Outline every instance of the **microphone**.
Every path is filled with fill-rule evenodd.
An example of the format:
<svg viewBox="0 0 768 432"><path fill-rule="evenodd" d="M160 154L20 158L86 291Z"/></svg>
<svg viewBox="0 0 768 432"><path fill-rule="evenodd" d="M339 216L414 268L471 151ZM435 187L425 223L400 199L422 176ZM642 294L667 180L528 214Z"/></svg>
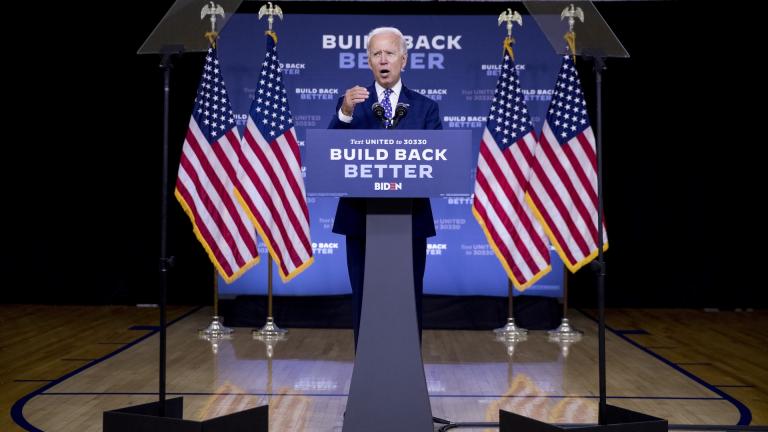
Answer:
<svg viewBox="0 0 768 432"><path fill-rule="evenodd" d="M409 105L404 103L399 103L396 105L395 112L393 117L393 121L392 128L396 127L400 120L401 120L407 115L408 111Z"/></svg>
<svg viewBox="0 0 768 432"><path fill-rule="evenodd" d="M378 102L375 102L372 106L372 110L375 117L386 127L385 122L385 110L383 106Z"/></svg>

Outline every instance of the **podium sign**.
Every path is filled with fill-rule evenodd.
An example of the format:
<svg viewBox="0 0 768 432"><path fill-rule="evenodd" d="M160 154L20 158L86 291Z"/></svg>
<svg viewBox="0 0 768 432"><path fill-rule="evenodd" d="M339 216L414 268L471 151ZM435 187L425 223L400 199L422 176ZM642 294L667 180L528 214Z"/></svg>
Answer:
<svg viewBox="0 0 768 432"><path fill-rule="evenodd" d="M472 193L473 181L471 130L420 130L352 129L344 130L310 129L307 133L303 163L306 168L305 184L308 196L399 198L458 196L468 196Z"/></svg>

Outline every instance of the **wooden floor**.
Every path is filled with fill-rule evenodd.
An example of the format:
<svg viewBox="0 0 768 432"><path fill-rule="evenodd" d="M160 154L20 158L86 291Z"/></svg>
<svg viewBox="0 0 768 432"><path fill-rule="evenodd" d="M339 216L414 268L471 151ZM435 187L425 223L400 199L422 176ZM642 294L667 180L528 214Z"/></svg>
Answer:
<svg viewBox="0 0 768 432"><path fill-rule="evenodd" d="M0 306L0 431L27 429L49 431L100 431L102 411L157 400L157 335L150 326L156 323L157 310L124 307ZM607 316L608 403L668 419L671 424L768 424L768 312L707 312L692 310L609 310ZM264 344L251 338L249 329L239 328L232 340L219 342L215 354L211 344L196 337L197 329L206 326L211 311L176 307L169 310L170 319L180 318L168 330L168 394L184 396L186 418L199 420L270 403L270 431L340 431L352 369L352 330L291 329L288 340L274 345L271 359ZM528 340L516 345L512 355L486 331L425 331L422 347L433 415L458 422L497 421L499 408L550 422L565 423L595 422L597 405L596 324L589 316L573 310L570 320L585 333L583 340L564 349L547 341L545 332L531 332Z"/></svg>

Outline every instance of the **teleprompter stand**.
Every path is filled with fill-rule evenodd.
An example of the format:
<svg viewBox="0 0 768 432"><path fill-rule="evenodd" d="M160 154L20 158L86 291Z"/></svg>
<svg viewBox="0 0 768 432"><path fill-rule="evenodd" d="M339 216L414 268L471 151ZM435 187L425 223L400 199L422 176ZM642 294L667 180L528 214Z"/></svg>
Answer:
<svg viewBox="0 0 768 432"><path fill-rule="evenodd" d="M163 153L161 205L160 312L159 382L158 401L110 411L103 412L103 431L108 432L228 432L245 431L266 432L268 428L268 405L201 421L183 419L183 397L166 400L166 299L168 275L173 259L167 255L167 216L170 187L168 179L170 81L173 57L188 52L206 52L210 42L203 36L212 28L209 20L200 20L202 2L190 0L177 0L172 6L139 50L137 54L160 54L164 78L163 89ZM243 0L217 0L225 12L225 19L219 19L220 29Z"/></svg>
<svg viewBox="0 0 768 432"><path fill-rule="evenodd" d="M578 428L579 431L590 432L666 432L668 427L666 420L618 407L607 405L606 400L605 309L605 264L603 256L603 223L602 144L602 73L605 68L605 59L613 57L626 58L630 56L605 21L590 1L583 2L579 1L567 2L558 1L544 2L529 1L524 4L557 52L564 55L572 54L593 59L596 87L596 137L598 204L598 257L593 266L597 271L598 311L598 360L599 394L598 424ZM553 432L566 430L559 426L549 424L512 413L500 410L500 432ZM563 36L568 30L576 33L575 53L567 53Z"/></svg>

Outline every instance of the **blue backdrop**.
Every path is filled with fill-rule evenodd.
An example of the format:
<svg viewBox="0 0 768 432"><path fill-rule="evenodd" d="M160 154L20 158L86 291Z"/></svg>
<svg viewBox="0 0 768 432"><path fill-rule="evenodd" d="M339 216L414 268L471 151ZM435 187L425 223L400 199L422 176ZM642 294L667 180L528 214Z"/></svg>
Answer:
<svg viewBox="0 0 768 432"><path fill-rule="evenodd" d="M475 165L482 133L499 73L506 26L496 27L497 16L421 16L307 15L295 14L277 22L278 49L292 114L302 152L306 129L327 128L339 96L354 85L368 86L374 81L367 65L364 37L373 27L398 26L409 42L409 59L402 77L404 85L437 101L444 129L471 129ZM424 288L427 294L507 296L507 277L471 213L471 198L432 198L437 236L429 239ZM344 237L331 232L337 198L309 198L309 213L315 263L287 285L274 277L275 295L326 295L351 293L346 268ZM244 125L265 51L265 20L259 22L255 14L238 14L229 20L221 35L219 49L222 69L238 124ZM534 124L540 130L561 60L531 18L524 15L524 26L515 28L514 51L521 82ZM237 294L262 294L266 292L266 246L258 247L263 261L232 284L220 283L219 288L222 297ZM552 271L523 293L558 297L562 295L563 266L557 254L552 252Z"/></svg>

